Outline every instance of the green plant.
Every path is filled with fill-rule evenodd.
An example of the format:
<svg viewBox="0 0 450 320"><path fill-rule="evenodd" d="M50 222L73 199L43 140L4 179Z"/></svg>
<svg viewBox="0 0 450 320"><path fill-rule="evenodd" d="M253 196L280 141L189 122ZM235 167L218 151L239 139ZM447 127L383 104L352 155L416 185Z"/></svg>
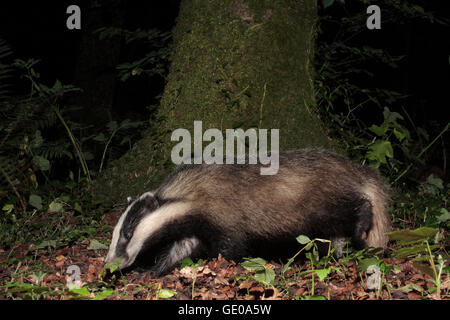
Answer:
<svg viewBox="0 0 450 320"><path fill-rule="evenodd" d="M389 50L380 48L378 43L368 36L366 25L368 1L364 0L353 1L351 7L345 0L323 0L319 13L318 40L315 52L316 76L314 85L320 118L326 123L330 135L336 138L341 144L341 148L353 157L377 167L397 183L413 166L422 166L431 156L428 152L437 141L441 141L443 145L443 166L446 167L444 135L448 130L448 124L442 128L432 124L423 129L415 124L407 112L410 101L408 96L392 90L385 85L382 77L375 77L381 69L391 73L402 64L405 56L392 54ZM399 0L392 1L382 0L378 4L383 10L383 25L397 24L401 16L403 24L419 20L426 24L433 24L449 25L446 21L427 11L416 0L412 6ZM383 115L382 124L373 124L373 119L379 119ZM434 140L429 137L436 132Z"/></svg>
<svg viewBox="0 0 450 320"><path fill-rule="evenodd" d="M392 254L396 257L404 258L409 257L416 268L432 278L432 282L435 286L429 288L430 293L436 292L437 298L440 299L441 287L441 278L444 267L444 257L436 251L440 246L438 243L439 230L434 228L423 227L412 230L400 230L388 233L389 237L396 242L399 247L394 250ZM430 239L433 238L436 244L430 244ZM437 260L437 267L436 265L435 260Z"/></svg>
<svg viewBox="0 0 450 320"><path fill-rule="evenodd" d="M141 121L135 121L133 122L129 119L125 119L118 125L116 121L109 122L107 125L109 135L109 139L102 133L101 133L93 138L96 141L105 143L105 145L101 160L99 170L99 174L102 170L107 150L117 132L122 129L137 128L145 123ZM122 142L130 141L128 137L122 140Z"/></svg>
<svg viewBox="0 0 450 320"><path fill-rule="evenodd" d="M158 287L156 293L156 300L163 299L168 299L172 297L177 294L177 292L172 290L166 289L162 289L160 284L158 284Z"/></svg>
<svg viewBox="0 0 450 320"><path fill-rule="evenodd" d="M271 266L267 261L261 258L244 258L244 261L240 264L246 269L251 271L255 271L257 272L251 277L266 286L273 286L275 279L275 272Z"/></svg>
<svg viewBox="0 0 450 320"><path fill-rule="evenodd" d="M149 49L145 55L134 61L123 63L117 66L117 67L121 81L125 81L132 77L143 75L148 77L156 75L164 77L167 71L167 63L170 53L170 49L171 32L165 32L155 29L151 29L147 30L139 29L132 31L120 28L112 27L103 27L94 32L98 33L100 39L108 39L118 37L124 40L126 44L137 42L148 47Z"/></svg>
<svg viewBox="0 0 450 320"><path fill-rule="evenodd" d="M180 269L182 269L186 267L188 267L192 269L192 283L191 296L192 300L194 298L195 288L195 284L197 276L198 268L203 264L203 260L201 259L199 259L195 264L193 261L190 257L187 257L181 262Z"/></svg>

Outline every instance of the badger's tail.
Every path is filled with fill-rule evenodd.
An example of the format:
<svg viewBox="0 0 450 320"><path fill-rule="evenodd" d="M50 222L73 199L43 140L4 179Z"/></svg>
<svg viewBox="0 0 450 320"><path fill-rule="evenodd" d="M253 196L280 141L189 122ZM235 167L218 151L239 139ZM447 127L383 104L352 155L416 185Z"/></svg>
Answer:
<svg viewBox="0 0 450 320"><path fill-rule="evenodd" d="M369 179L364 186L363 192L372 205L372 226L367 237L366 244L371 247L380 247L385 248L388 242L387 232L391 231L391 222L387 210L390 198L390 191L389 186L382 181L381 178L375 177Z"/></svg>

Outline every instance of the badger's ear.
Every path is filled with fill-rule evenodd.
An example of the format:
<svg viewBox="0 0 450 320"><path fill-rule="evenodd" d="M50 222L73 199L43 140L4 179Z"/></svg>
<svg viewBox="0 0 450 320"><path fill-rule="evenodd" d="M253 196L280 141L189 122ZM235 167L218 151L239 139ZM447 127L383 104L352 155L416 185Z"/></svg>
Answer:
<svg viewBox="0 0 450 320"><path fill-rule="evenodd" d="M150 210L154 210L158 208L159 206L159 204L157 200L151 192L146 192L141 198L143 201L144 199L145 206Z"/></svg>
<svg viewBox="0 0 450 320"><path fill-rule="evenodd" d="M135 200L131 197L127 197L127 201L128 205L130 204Z"/></svg>

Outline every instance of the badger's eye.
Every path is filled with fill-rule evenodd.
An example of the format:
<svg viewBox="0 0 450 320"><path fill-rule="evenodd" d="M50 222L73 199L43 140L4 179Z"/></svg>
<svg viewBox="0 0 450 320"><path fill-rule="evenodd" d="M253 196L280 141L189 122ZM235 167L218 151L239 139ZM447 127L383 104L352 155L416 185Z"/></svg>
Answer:
<svg viewBox="0 0 450 320"><path fill-rule="evenodd" d="M130 240L132 235L131 232L126 232L125 234L124 232L124 237L126 240Z"/></svg>

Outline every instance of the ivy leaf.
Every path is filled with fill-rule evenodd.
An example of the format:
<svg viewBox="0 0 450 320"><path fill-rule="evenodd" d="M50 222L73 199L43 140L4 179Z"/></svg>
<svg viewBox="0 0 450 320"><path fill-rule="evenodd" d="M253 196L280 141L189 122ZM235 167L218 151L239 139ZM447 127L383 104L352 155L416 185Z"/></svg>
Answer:
<svg viewBox="0 0 450 320"><path fill-rule="evenodd" d="M40 196L33 194L31 194L29 198L29 204L31 205L35 208L39 210L43 209L42 208L42 198Z"/></svg>
<svg viewBox="0 0 450 320"><path fill-rule="evenodd" d="M375 133L376 135L381 137L382 136L385 134L388 128L388 127L384 122L381 126L373 125L370 128L369 126L369 130Z"/></svg>
<svg viewBox="0 0 450 320"><path fill-rule="evenodd" d="M386 140L381 140L376 142L368 148L371 150L367 152L366 157L370 160L380 163L387 163L386 157L391 158L393 158L393 150L392 146L390 142Z"/></svg>

